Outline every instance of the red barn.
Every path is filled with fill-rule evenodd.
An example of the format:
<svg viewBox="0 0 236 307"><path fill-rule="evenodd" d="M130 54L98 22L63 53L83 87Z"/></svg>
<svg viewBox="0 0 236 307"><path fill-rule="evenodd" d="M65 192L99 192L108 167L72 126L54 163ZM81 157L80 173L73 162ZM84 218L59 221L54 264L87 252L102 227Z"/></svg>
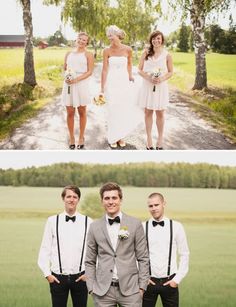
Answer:
<svg viewBox="0 0 236 307"><path fill-rule="evenodd" d="M25 41L25 35L0 35L0 47L24 47Z"/></svg>

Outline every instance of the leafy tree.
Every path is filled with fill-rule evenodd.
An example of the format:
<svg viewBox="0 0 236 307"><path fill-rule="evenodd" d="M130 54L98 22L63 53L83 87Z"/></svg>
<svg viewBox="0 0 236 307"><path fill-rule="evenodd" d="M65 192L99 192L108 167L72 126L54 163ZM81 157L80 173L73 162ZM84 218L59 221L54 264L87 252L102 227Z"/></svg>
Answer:
<svg viewBox="0 0 236 307"><path fill-rule="evenodd" d="M189 48L189 30L187 26L183 23L182 24L179 32L178 39L178 43L177 48L178 46L179 51L184 52L188 52Z"/></svg>
<svg viewBox="0 0 236 307"><path fill-rule="evenodd" d="M31 1L29 0L20 0L23 10L23 18L25 33L26 38L25 39L25 44L24 65L24 83L25 83L33 87L37 84L36 81L35 71L34 67L33 46L33 26L32 22L31 5Z"/></svg>
<svg viewBox="0 0 236 307"><path fill-rule="evenodd" d="M117 25L125 31L128 37L128 41L131 45L135 45L137 41L146 41L149 34L150 34L152 25L153 25L156 19L153 16L151 9L151 7L147 6L143 6L142 2L138 0L128 0L130 1L122 0L117 0L118 6L117 10L115 12L116 14L114 18L115 24Z"/></svg>
<svg viewBox="0 0 236 307"><path fill-rule="evenodd" d="M67 44L67 40L64 37L60 29L56 31L52 37L51 35L48 39L48 44L51 46L58 46L62 44Z"/></svg>
<svg viewBox="0 0 236 307"><path fill-rule="evenodd" d="M91 42L95 50L95 55L97 54L98 40L101 40L105 38L105 27L110 23L109 14L110 7L109 6L109 0L64 0L45 0L44 3L49 5L50 4L60 5L59 4L63 3L64 5L62 12L62 18L64 22L71 22L72 26L75 31L86 31L92 38Z"/></svg>
<svg viewBox="0 0 236 307"><path fill-rule="evenodd" d="M91 193L87 195L86 195L80 206L81 210L82 213L89 216L94 219L100 218L104 213L104 211L103 207L101 203L101 200L98 194L96 193Z"/></svg>

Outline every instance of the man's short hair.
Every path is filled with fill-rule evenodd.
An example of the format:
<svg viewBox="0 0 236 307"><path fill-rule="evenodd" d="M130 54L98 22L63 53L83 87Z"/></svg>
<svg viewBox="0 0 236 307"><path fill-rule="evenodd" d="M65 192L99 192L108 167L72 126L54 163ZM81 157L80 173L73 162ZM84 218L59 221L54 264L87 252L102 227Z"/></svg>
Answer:
<svg viewBox="0 0 236 307"><path fill-rule="evenodd" d="M153 193L152 193L148 196L149 200L150 198L159 197L163 203L165 201L164 197L161 193L155 192Z"/></svg>
<svg viewBox="0 0 236 307"><path fill-rule="evenodd" d="M79 200L81 196L81 192L79 188L80 187L78 187L75 185L69 185L64 187L62 192L61 195L62 199L64 199L66 194L67 189L68 190L71 190L78 195Z"/></svg>
<svg viewBox="0 0 236 307"><path fill-rule="evenodd" d="M117 190L118 192L118 194L121 200L123 196L121 188L117 183L112 182L108 182L104 184L100 189L100 196L102 200L103 198L103 196L105 191L110 191Z"/></svg>

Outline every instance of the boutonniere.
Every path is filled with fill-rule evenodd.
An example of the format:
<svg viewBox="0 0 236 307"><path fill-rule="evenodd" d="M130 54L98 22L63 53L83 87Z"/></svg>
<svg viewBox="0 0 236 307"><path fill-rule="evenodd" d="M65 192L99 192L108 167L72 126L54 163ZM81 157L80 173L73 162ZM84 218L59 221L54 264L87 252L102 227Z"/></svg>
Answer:
<svg viewBox="0 0 236 307"><path fill-rule="evenodd" d="M118 238L122 240L124 240L128 239L129 235L128 228L127 226L122 226L124 227L121 227L118 234Z"/></svg>

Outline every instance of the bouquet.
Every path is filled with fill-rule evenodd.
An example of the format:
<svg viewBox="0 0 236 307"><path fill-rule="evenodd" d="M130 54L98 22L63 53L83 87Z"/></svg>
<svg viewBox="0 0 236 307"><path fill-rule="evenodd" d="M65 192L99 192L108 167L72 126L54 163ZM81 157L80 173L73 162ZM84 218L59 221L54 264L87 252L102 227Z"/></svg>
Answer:
<svg viewBox="0 0 236 307"><path fill-rule="evenodd" d="M160 68L156 68L152 73L151 71L151 76L157 78L161 76L161 69ZM155 83L153 87L153 92L155 92L156 88L156 87Z"/></svg>
<svg viewBox="0 0 236 307"><path fill-rule="evenodd" d="M122 240L124 240L128 239L129 235L128 228L127 226L122 226L124 227L121 227L118 234L118 238Z"/></svg>
<svg viewBox="0 0 236 307"><path fill-rule="evenodd" d="M71 81L76 78L76 75L74 71L70 69L69 69L65 71L65 80L67 81ZM68 83L68 94L70 94L70 86Z"/></svg>
<svg viewBox="0 0 236 307"><path fill-rule="evenodd" d="M94 97L93 102L94 100L95 105L101 106L102 105L106 103L104 96L104 95L105 94L101 93L97 96L99 97Z"/></svg>

